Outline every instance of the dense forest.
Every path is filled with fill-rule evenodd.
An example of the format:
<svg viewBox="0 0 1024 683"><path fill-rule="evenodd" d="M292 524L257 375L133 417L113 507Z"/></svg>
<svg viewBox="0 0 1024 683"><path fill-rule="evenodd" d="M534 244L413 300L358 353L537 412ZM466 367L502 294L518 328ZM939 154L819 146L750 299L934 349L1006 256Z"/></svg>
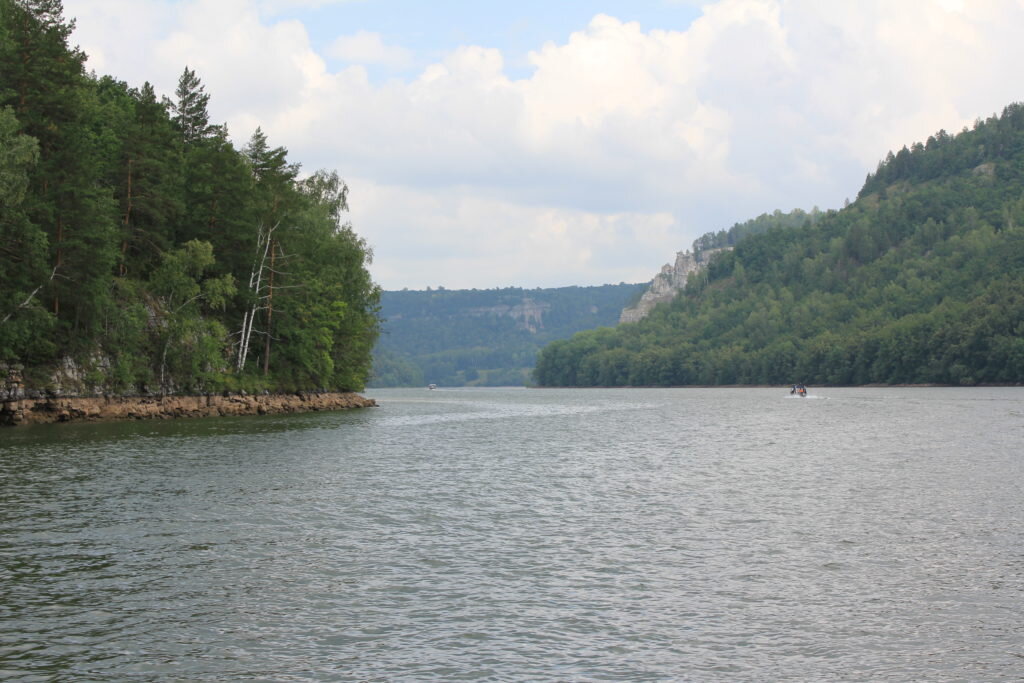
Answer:
<svg viewBox="0 0 1024 683"><path fill-rule="evenodd" d="M381 298L382 333L376 347L373 386L423 386L430 383L446 386L482 385L487 386L522 385L528 381L539 349L552 340L566 338L581 330L615 324L622 309L642 293L646 284L620 284L591 287L570 287L526 290L519 288L472 290L384 291Z"/></svg>
<svg viewBox="0 0 1024 683"><path fill-rule="evenodd" d="M705 385L805 383L839 385L917 383L963 385L1024 382L1024 105L1014 104L954 136L941 131L924 142L889 155L868 178L854 203L792 228L779 227L746 238L718 258L671 303L659 306L641 322L580 333L570 339L553 342L539 353L535 381L545 386Z"/></svg>
<svg viewBox="0 0 1024 683"><path fill-rule="evenodd" d="M755 218L735 224L727 230L706 233L692 243L694 253L708 250L735 246L744 238L778 228L803 227L810 224L814 224L824 214L816 207L809 212L798 208L786 213L778 209L770 214L764 213Z"/></svg>
<svg viewBox="0 0 1024 683"><path fill-rule="evenodd" d="M371 350L377 336L379 292L366 271L371 252L344 219L349 189L334 171L300 174L300 168L258 128L240 150L231 143L226 126L210 124L206 89L195 72L185 67L173 99L158 96L149 82L136 88L110 77L85 73L86 55L67 42L73 28L58 0L0 0L0 363L23 374L27 385L47 388L56 368L72 369L88 391L198 392L220 390L362 389L371 366Z"/></svg>

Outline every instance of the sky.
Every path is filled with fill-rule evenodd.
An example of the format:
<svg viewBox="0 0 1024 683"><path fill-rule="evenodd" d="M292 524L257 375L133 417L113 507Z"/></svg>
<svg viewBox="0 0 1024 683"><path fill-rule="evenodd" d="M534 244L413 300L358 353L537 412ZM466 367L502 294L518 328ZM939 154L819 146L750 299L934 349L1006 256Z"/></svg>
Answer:
<svg viewBox="0 0 1024 683"><path fill-rule="evenodd" d="M954 133L1024 98L1020 67L1024 60L1024 0L517 0L513 2L431 0L64 0L65 17L77 20L72 40L89 55L88 68L171 97L185 67L194 69L206 88L212 122L225 123L240 148L258 127L307 172L335 169L350 185L350 222L373 250L372 276L384 289L546 287L647 281L699 236L775 210L842 208L888 151L922 140L941 129Z"/></svg>

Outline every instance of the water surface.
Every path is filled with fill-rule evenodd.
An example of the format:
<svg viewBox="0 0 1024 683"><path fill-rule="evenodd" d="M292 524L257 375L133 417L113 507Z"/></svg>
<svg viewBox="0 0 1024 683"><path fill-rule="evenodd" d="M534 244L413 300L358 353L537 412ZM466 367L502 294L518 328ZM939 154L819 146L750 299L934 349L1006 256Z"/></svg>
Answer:
<svg viewBox="0 0 1024 683"><path fill-rule="evenodd" d="M0 680L651 681L688 680L1005 681L1024 678L1024 492L1020 445L1024 440L1024 389L821 389L807 399L789 398L787 389L543 390L375 390L381 408L339 413L172 421L42 426L0 430Z"/></svg>

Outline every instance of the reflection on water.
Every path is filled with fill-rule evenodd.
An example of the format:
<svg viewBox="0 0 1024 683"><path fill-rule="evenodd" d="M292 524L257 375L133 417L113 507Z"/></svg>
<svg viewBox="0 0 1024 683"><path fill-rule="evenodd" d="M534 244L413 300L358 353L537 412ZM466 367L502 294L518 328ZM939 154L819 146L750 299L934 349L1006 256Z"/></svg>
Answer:
<svg viewBox="0 0 1024 683"><path fill-rule="evenodd" d="M788 387L775 390L382 390L374 393L382 407L351 412L221 419L48 426L0 431L0 677L11 680L864 680L1019 680L1024 669L1024 495L1019 444L1024 436L1024 391L1017 389L812 389L819 400L789 400Z"/></svg>

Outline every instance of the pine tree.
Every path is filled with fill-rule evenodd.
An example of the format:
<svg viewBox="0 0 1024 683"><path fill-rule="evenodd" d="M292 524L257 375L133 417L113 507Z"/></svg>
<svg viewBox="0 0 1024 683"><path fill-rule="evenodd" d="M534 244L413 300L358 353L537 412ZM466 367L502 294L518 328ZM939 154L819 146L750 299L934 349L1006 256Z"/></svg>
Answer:
<svg viewBox="0 0 1024 683"><path fill-rule="evenodd" d="M48 284L51 274L46 269L46 235L28 220L22 206L28 186L29 172L38 161L38 145L35 139L19 132L20 125L10 108L0 108L0 360L25 359L33 352L43 352L53 319L41 305L38 294Z"/></svg>
<svg viewBox="0 0 1024 683"><path fill-rule="evenodd" d="M177 98L175 102L171 103L171 110L174 115L173 120L181 133L183 141L187 144L192 144L209 136L211 132L209 121L208 105L210 97L195 72L186 66L179 79L177 88L175 92Z"/></svg>
<svg viewBox="0 0 1024 683"><path fill-rule="evenodd" d="M110 238L115 212L109 196L95 182L96 142L89 117L95 110L84 68L85 54L67 43L75 22L64 20L60 0L1 0L3 4L3 39L0 43L0 105L11 105L26 133L39 140L40 158L30 178L30 189L23 205L28 219L47 234L53 273L47 287L53 313L65 323L65 344L77 333L99 320L94 314L107 298L104 282L115 257Z"/></svg>
<svg viewBox="0 0 1024 683"><path fill-rule="evenodd" d="M177 231L179 242L197 239L213 244L218 255L217 269L240 276L249 269L253 218L251 173L244 157L234 148L224 127L215 127L210 137L186 147L182 156L183 176L184 216Z"/></svg>
<svg viewBox="0 0 1024 683"><path fill-rule="evenodd" d="M129 260L136 260L140 269L147 272L176 241L175 228L183 212L180 156L175 140L175 133L166 109L157 99L151 84L146 82L138 93L133 93L134 117L125 135L121 179L118 184L122 221L122 239L120 248L122 271Z"/></svg>

